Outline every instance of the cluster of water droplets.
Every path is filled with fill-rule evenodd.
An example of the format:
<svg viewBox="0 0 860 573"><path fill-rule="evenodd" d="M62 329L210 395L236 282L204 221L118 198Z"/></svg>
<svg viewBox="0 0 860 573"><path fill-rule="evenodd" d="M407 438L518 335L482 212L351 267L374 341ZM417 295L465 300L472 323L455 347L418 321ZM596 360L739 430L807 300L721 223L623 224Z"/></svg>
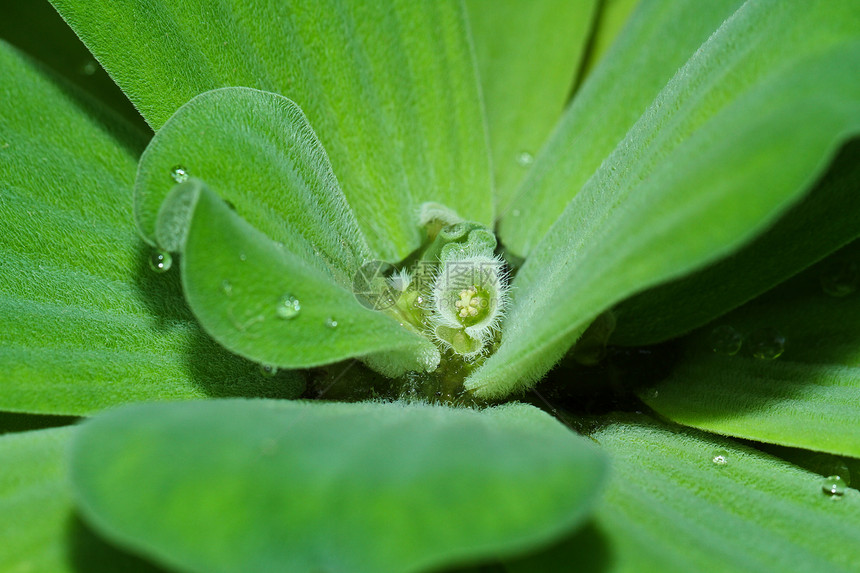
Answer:
<svg viewBox="0 0 860 573"><path fill-rule="evenodd" d="M773 360L781 356L785 352L786 338L778 329L770 327L761 328L753 331L746 337L730 325L721 325L716 327L711 331L708 342L709 348L713 353L729 356L737 355L744 346L750 355L760 360Z"/></svg>
<svg viewBox="0 0 860 573"><path fill-rule="evenodd" d="M811 470L825 476L817 483L820 483L819 495L824 495L833 500L837 501L843 498L851 482L850 472L844 460L836 456L822 454L817 462L812 464ZM711 455L711 461L713 465L722 468L730 466L731 458L729 452L724 449L717 449Z"/></svg>
<svg viewBox="0 0 860 573"><path fill-rule="evenodd" d="M301 303L299 299L291 294L287 293L282 296L276 307L275 313L278 318L285 320L291 320L297 317L301 311Z"/></svg>
<svg viewBox="0 0 860 573"><path fill-rule="evenodd" d="M173 258L170 252L155 248L150 254L149 261L149 266L152 271L158 273L166 273L172 266ZM183 166L176 166L171 171L170 175L172 180L177 183L188 181L189 175Z"/></svg>

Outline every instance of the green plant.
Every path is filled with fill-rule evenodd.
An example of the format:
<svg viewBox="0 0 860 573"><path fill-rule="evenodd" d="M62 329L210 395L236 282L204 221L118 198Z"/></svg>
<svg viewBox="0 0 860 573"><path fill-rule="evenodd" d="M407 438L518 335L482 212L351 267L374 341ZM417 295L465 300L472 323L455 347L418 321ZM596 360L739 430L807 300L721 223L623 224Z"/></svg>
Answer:
<svg viewBox="0 0 860 573"><path fill-rule="evenodd" d="M849 483L860 453L858 350L858 207L860 104L860 11L853 0L604 1L358 1L51 1L141 114L137 114L92 60L82 60L41 4L13 6L51 41L36 43L9 16L2 33L45 62L0 42L0 204L2 385L0 427L0 569L7 571L141 570L222 571L420 571L454 567L508 570L852 570L859 563L860 495Z"/></svg>

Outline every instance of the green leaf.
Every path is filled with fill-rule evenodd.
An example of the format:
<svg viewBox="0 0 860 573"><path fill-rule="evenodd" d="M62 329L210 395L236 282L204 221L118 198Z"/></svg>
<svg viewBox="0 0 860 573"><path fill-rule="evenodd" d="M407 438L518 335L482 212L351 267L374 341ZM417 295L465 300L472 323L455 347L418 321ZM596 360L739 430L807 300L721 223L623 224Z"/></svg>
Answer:
<svg viewBox="0 0 860 573"><path fill-rule="evenodd" d="M590 526L548 552L509 565L511 573L534 571L548 572L578 570L610 572L739 571L768 573L774 571L856 571L860 542L860 492L847 488L843 496L830 496L822 492L823 478L745 446L690 430L659 425L642 417L612 422L592 435L611 456L613 472L607 491ZM721 454L727 463L720 465L712 460Z"/></svg>
<svg viewBox="0 0 860 573"><path fill-rule="evenodd" d="M85 571L89 573L113 573L120 571L156 573L156 568L105 543L82 524L74 513L64 459L75 428L60 428L4 436L0 437L0 512L0 570L5 572L32 571L58 573Z"/></svg>
<svg viewBox="0 0 860 573"><path fill-rule="evenodd" d="M860 235L860 225L854 217L846 217L845 213L860 212L860 195L856 192L860 177L860 140L852 140L840 153L829 170L807 197L793 207L770 229L741 250L698 272L642 293L624 301L614 310L618 323L610 343L618 345L643 345L656 343L681 335L709 322L780 283Z"/></svg>
<svg viewBox="0 0 860 573"><path fill-rule="evenodd" d="M182 237L180 244L182 279L186 299L204 329L228 349L252 360L279 367L296 368L332 363L347 358L385 352L394 364L387 369L392 376L408 371L433 369L439 363L439 352L429 340L400 326L392 317L361 305L353 292L336 283L328 272L321 270L314 258L279 245L254 228L196 178L175 187L162 206L156 233L161 238L177 234ZM185 227L177 233L177 221L183 218Z"/></svg>
<svg viewBox="0 0 860 573"><path fill-rule="evenodd" d="M416 219L420 204L429 201L445 204L465 218L489 225L493 219L490 171L482 108L461 4L452 0L428 2L373 0L328 0L311 2L272 0L250 3L240 0L229 0L216 5L198 0L180 3L147 0L107 3L54 0L53 4L101 62L154 128L159 128L182 105L200 93L224 86L245 86L287 95L302 108L328 153L337 176L377 257L396 262L418 247L421 239Z"/></svg>
<svg viewBox="0 0 860 573"><path fill-rule="evenodd" d="M292 101L279 95L246 88L224 88L198 95L168 120L148 146L141 159L135 186L135 210L138 227L148 240L155 243L156 223L162 203L177 181L191 176L204 180L207 186L229 202L239 215L272 240L337 279L341 285L349 285L362 263L371 258L366 241L333 173L325 152L300 109ZM158 242L163 249L181 250L174 230ZM175 223L183 228L184 220Z"/></svg>
<svg viewBox="0 0 860 573"><path fill-rule="evenodd" d="M598 0L517 0L502 2L491 0L468 0L466 4L473 38L485 105L495 177L495 198L498 211L505 212L514 192L552 129L562 114L583 56Z"/></svg>
<svg viewBox="0 0 860 573"><path fill-rule="evenodd" d="M753 238L796 202L828 163L843 140L860 129L860 15L851 2L776 4L765 2L748 3L728 20L680 71L572 202L515 277L511 313L503 326L504 337L499 349L466 384L480 396L503 396L542 376L576 340L595 316L631 294L692 271L729 253Z"/></svg>
<svg viewBox="0 0 860 573"><path fill-rule="evenodd" d="M203 334L182 300L176 273L156 274L149 269L150 250L145 248L135 232L131 210L136 157L146 140L115 116L101 111L80 92L48 78L13 49L0 44L0 68L5 78L0 106L0 256L5 263L0 268L0 360L5 368L0 408L18 411L79 415L131 401L245 395L292 397L300 391L301 378L293 374L273 380L261 376L256 366L229 354Z"/></svg>
<svg viewBox="0 0 860 573"><path fill-rule="evenodd" d="M642 0L613 46L577 92L574 99L504 213L500 213L499 234L506 248L520 256L528 255L560 216L571 199L582 189L602 163L623 140L629 130L649 107L656 96L703 42L742 4L742 0L679 0L668 2L661 0Z"/></svg>
<svg viewBox="0 0 860 573"><path fill-rule="evenodd" d="M860 296L851 293L843 297L829 296L822 288L822 282L831 294L845 294L845 289L856 289L860 278L860 251L855 244L849 251L842 252L770 294L724 317L712 327L706 327L688 339L682 359L670 377L642 395L643 399L658 412L680 423L734 436L850 456L860 457L860 401L860 326L854 318L860 316ZM768 352L772 354L783 347L784 353L775 359L756 358Z"/></svg>
<svg viewBox="0 0 860 573"><path fill-rule="evenodd" d="M536 408L515 404L480 412L419 405L279 402L227 400L180 404L134 405L94 419L84 424L73 450L73 479L85 516L98 530L118 542L186 571L342 571L359 572L415 571L497 555L509 555L551 540L579 523L594 502L605 474L601 456L591 445Z"/></svg>

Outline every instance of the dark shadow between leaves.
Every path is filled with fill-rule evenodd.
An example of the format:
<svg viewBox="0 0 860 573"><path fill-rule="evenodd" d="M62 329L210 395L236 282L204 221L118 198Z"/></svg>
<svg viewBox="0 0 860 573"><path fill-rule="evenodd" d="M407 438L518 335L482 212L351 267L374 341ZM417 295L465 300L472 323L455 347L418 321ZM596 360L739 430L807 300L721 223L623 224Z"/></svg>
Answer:
<svg viewBox="0 0 860 573"><path fill-rule="evenodd" d="M8 433L15 433L66 426L76 423L81 418L73 416L43 415L9 412L0 412L0 435Z"/></svg>
<svg viewBox="0 0 860 573"><path fill-rule="evenodd" d="M296 399L304 392L305 385L294 378L294 373L290 371L283 371L272 374L266 374L260 365L229 352L202 331L198 331L188 346L187 358L193 382L209 396L215 398L237 397L279 399ZM303 377L305 372L298 373Z"/></svg>
<svg viewBox="0 0 860 573"><path fill-rule="evenodd" d="M67 536L68 558L73 570L82 573L167 573L167 570L153 564L137 556L127 552L107 542L89 528L77 514L71 514L67 524Z"/></svg>
<svg viewBox="0 0 860 573"><path fill-rule="evenodd" d="M860 211L860 195L857 191L857 178L860 173L860 138L854 138L845 143L808 193L781 216L773 226L734 253L698 271L667 283L656 286L623 301L615 308L618 326L611 339L611 343L632 346L655 343L684 334L713 321L723 314L768 290L860 235L860 229L855 214Z"/></svg>
<svg viewBox="0 0 860 573"><path fill-rule="evenodd" d="M3 0L3 17L0 21L0 37L41 62L71 82L107 104L141 133L151 135L151 130L132 104L47 0Z"/></svg>
<svg viewBox="0 0 860 573"><path fill-rule="evenodd" d="M574 534L544 550L507 562L506 569L509 573L530 573L534 572L549 573L567 573L574 571L581 573L598 573L611 571L615 559L608 538L597 521L592 519Z"/></svg>
<svg viewBox="0 0 860 573"><path fill-rule="evenodd" d="M723 425L726 420L740 419L757 412L771 412L780 404L787 404L795 410L798 402L806 402L809 409L802 419L795 416L792 423L805 425L802 433L798 431L795 437L821 432L837 435L844 430L821 410L814 410L816 402L808 396L811 386L832 384L831 377L842 369L856 365L858 334L851 319L860 312L860 291L837 296L828 293L823 283L834 267L843 268L847 265L860 268L860 239L753 301L683 339L684 356L671 374L653 386L639 389L639 394L661 416L679 423L707 429L713 423L721 424L719 432L732 435L732 431ZM731 355L714 350L716 327L730 327L740 337L739 350ZM771 359L762 356L756 334L771 331L778 335L781 354ZM762 426L758 439L768 441L767 427ZM860 273L856 273L854 289L860 288Z"/></svg>

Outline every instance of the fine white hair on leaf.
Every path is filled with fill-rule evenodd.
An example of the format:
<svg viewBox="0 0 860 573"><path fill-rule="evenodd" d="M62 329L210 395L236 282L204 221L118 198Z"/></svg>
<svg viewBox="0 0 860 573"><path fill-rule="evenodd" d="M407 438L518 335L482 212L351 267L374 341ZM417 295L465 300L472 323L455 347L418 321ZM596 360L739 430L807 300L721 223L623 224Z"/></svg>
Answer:
<svg viewBox="0 0 860 573"><path fill-rule="evenodd" d="M408 289L412 282L412 274L405 268L404 268L388 278L388 282L391 287L400 292L404 292Z"/></svg>

